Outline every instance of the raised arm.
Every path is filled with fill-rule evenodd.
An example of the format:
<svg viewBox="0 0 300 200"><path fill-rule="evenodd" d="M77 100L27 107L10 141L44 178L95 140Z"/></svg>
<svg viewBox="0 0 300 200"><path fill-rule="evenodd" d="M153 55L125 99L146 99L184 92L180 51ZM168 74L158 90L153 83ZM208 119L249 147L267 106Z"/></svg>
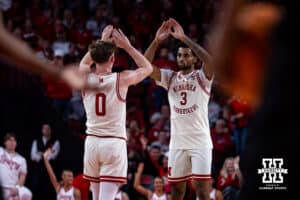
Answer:
<svg viewBox="0 0 300 200"><path fill-rule="evenodd" d="M54 144L51 148L52 149L51 153L48 158L48 160L52 160L56 159L60 151L60 144L59 140L56 140Z"/></svg>
<svg viewBox="0 0 300 200"><path fill-rule="evenodd" d="M143 187L140 182L144 167L144 163L139 163L137 171L135 175L134 182L134 187L138 192L146 197L147 197L147 199L152 196L152 192L150 190Z"/></svg>
<svg viewBox="0 0 300 200"><path fill-rule="evenodd" d="M170 33L169 23L168 23L165 21L164 21L157 31L154 39L151 43L150 45L145 52L144 55L151 63L153 60L158 47L159 47L160 43L168 37ZM161 73L159 68L153 65L153 71L150 76L153 79L159 81L161 80Z"/></svg>
<svg viewBox="0 0 300 200"><path fill-rule="evenodd" d="M204 62L203 70L205 74L205 76L209 79L211 79L214 73L213 70L212 58L211 57L206 50L199 45L191 39L186 35L185 34L182 27L181 26L175 19L171 18L168 22L170 23L170 26L174 29L172 30L171 31L171 35L175 38L179 40L185 44L194 52L198 59L199 59Z"/></svg>
<svg viewBox="0 0 300 200"><path fill-rule="evenodd" d="M128 39L120 29L118 30L114 29L112 36L113 36L113 40L115 43L119 48L123 48L133 59L139 68L135 70L129 70L123 71L120 75L120 85L123 86L128 86L136 84L140 82L152 73L153 69L153 68L150 62L137 50L131 45Z"/></svg>
<svg viewBox="0 0 300 200"><path fill-rule="evenodd" d="M93 61L90 55L90 52L88 51L81 60L79 66L80 71L84 73L90 73L91 71L91 66L93 63Z"/></svg>
<svg viewBox="0 0 300 200"><path fill-rule="evenodd" d="M91 71L91 65L94 63L89 52L89 50L82 59L81 59L79 67L80 67L80 71L82 71L84 73L90 73ZM112 37L113 26L111 25L109 25L105 27L102 33L101 40L106 41L111 41L112 39L111 35Z"/></svg>
<svg viewBox="0 0 300 200"><path fill-rule="evenodd" d="M58 69L51 66L43 60L38 58L37 57L32 50L25 43L11 35L5 28L3 22L2 16L2 12L0 10L0 54L2 58L6 59L10 62L14 64L21 65L24 69L40 75L46 73L51 76L54 77L60 76L59 70Z"/></svg>
<svg viewBox="0 0 300 200"><path fill-rule="evenodd" d="M48 159L49 155L50 155L52 150L50 149L51 148L47 149L43 155L44 159L45 166L47 170L48 174L50 178L50 180L56 192L58 192L60 188L60 186L59 182L58 182L54 172Z"/></svg>

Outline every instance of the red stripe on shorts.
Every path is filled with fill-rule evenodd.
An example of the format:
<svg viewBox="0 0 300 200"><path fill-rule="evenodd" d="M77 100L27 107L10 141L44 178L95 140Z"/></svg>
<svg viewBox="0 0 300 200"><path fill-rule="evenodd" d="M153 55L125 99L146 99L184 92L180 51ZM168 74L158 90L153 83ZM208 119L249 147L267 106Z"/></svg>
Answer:
<svg viewBox="0 0 300 200"><path fill-rule="evenodd" d="M108 176L100 176L100 178L99 178L101 182L118 182L125 183L127 182L127 178L126 177L122 177Z"/></svg>
<svg viewBox="0 0 300 200"><path fill-rule="evenodd" d="M176 183L186 181L190 179L191 177L191 175L189 175L187 176L174 178L168 177L168 182L172 183Z"/></svg>
<svg viewBox="0 0 300 200"><path fill-rule="evenodd" d="M83 178L92 182L96 182L96 183L100 182L99 179L99 177L94 177L86 175L83 175Z"/></svg>
<svg viewBox="0 0 300 200"><path fill-rule="evenodd" d="M123 137L113 136L104 136L95 134L91 134L87 133L87 136L92 136L102 138L114 138L121 139L126 141L127 140Z"/></svg>
<svg viewBox="0 0 300 200"><path fill-rule="evenodd" d="M195 180L207 180L211 179L211 175L209 174L192 174L192 179Z"/></svg>

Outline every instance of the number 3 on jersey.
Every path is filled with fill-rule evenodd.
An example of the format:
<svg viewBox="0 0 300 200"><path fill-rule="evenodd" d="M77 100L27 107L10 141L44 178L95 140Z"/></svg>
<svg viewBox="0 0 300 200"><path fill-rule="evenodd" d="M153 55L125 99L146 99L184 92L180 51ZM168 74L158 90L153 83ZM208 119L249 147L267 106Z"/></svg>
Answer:
<svg viewBox="0 0 300 200"><path fill-rule="evenodd" d="M187 101L187 93L185 92L181 92L180 95L182 98L182 100L180 102L181 105L186 105Z"/></svg>
<svg viewBox="0 0 300 200"><path fill-rule="evenodd" d="M95 99L95 111L97 116L104 116L106 113L106 95L103 93L97 93Z"/></svg>

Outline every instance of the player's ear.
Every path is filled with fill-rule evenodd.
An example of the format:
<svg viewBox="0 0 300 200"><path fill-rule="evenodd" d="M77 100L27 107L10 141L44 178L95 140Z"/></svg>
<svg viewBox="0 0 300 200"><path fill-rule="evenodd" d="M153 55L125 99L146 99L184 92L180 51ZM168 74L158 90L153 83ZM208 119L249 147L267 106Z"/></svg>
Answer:
<svg viewBox="0 0 300 200"><path fill-rule="evenodd" d="M196 64L198 60L199 59L195 56L193 56L193 64Z"/></svg>
<svg viewBox="0 0 300 200"><path fill-rule="evenodd" d="M62 171L61 176L62 181L64 179L65 171Z"/></svg>
<svg viewBox="0 0 300 200"><path fill-rule="evenodd" d="M115 59L115 57L114 53L109 57L109 61L112 63L114 63Z"/></svg>

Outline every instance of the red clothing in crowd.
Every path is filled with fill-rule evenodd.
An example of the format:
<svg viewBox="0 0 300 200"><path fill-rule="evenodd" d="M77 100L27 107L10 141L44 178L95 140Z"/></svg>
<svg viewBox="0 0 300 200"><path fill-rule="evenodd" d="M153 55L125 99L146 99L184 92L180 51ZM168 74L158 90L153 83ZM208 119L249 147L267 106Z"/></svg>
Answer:
<svg viewBox="0 0 300 200"><path fill-rule="evenodd" d="M228 133L216 133L215 129L212 129L211 132L211 136L213 144L213 159L215 163L218 162L223 162L224 160L228 155L228 154L232 152L234 148L234 143L232 142L231 135Z"/></svg>
<svg viewBox="0 0 300 200"><path fill-rule="evenodd" d="M71 36L73 40L77 44L81 46L86 47L90 44L93 39L93 35L92 34L89 30L85 30L81 31L75 29L71 31Z"/></svg>
<svg viewBox="0 0 300 200"><path fill-rule="evenodd" d="M148 143L151 144L153 142L158 140L159 132L160 131L163 129L159 129L155 127L152 127L148 132L147 139L148 137Z"/></svg>
<svg viewBox="0 0 300 200"><path fill-rule="evenodd" d="M242 112L243 116L244 117L237 119L236 124L237 127L241 128L246 126L248 122L248 118L250 114L251 110L249 105L246 101L235 98L231 100L230 105L232 109L232 114L234 115Z"/></svg>
<svg viewBox="0 0 300 200"><path fill-rule="evenodd" d="M127 69L129 68L128 59L126 55L116 55L115 58L114 66L119 67L121 67Z"/></svg>
<svg viewBox="0 0 300 200"><path fill-rule="evenodd" d="M90 182L87 180L83 178L83 174L80 174L74 178L73 181L73 186L80 190L81 195L81 199L84 200L89 200L89 194Z"/></svg>
<svg viewBox="0 0 300 200"><path fill-rule="evenodd" d="M137 121L138 125L138 126L140 129L140 130L144 131L145 126L144 117L142 112L138 110L133 111L135 112L127 112L126 119L127 122L131 122L129 121L133 120Z"/></svg>
<svg viewBox="0 0 300 200"><path fill-rule="evenodd" d="M177 66L176 62L170 60L159 58L157 60L156 58L153 62L154 65L160 68L170 69L176 71Z"/></svg>
<svg viewBox="0 0 300 200"><path fill-rule="evenodd" d="M68 99L72 97L72 91L70 87L63 82L61 81L54 81L50 79L47 78L43 81L45 81L46 90L47 94L47 96L53 99Z"/></svg>
<svg viewBox="0 0 300 200"><path fill-rule="evenodd" d="M228 186L231 186L237 189L239 189L239 183L238 176L236 175L228 175L226 178L221 175L219 175L217 183L217 189L221 190L221 191Z"/></svg>

